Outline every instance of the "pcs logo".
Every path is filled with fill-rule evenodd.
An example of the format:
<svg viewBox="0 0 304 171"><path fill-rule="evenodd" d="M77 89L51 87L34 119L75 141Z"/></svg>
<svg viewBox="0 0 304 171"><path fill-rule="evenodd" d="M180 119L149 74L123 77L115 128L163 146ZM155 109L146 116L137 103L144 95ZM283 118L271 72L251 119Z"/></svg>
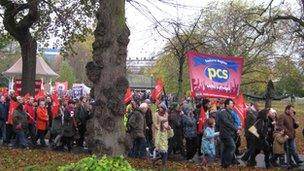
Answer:
<svg viewBox="0 0 304 171"><path fill-rule="evenodd" d="M230 76L228 69L224 66L220 65L210 65L212 66L207 66L204 73L206 77L207 76L210 80L217 82L222 83L227 82Z"/></svg>

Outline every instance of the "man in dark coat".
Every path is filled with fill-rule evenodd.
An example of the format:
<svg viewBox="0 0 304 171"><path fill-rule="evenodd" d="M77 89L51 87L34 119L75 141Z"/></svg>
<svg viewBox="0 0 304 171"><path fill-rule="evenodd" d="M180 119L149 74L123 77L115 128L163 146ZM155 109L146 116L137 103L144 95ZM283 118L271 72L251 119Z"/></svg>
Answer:
<svg viewBox="0 0 304 171"><path fill-rule="evenodd" d="M84 139L85 139L86 125L87 122L90 118L90 111L89 104L87 104L87 99L84 97L80 97L80 102L79 106L75 109L76 115L77 126L79 135L79 139L77 139L77 146L82 147L83 147Z"/></svg>
<svg viewBox="0 0 304 171"><path fill-rule="evenodd" d="M154 147L153 140L152 126L153 124L152 112L150 108L150 106L148 106L148 108L145 114L146 128L145 132L147 144L149 148L149 151L152 152ZM148 99L146 99L145 102L146 103L149 105L150 104L150 100Z"/></svg>
<svg viewBox="0 0 304 171"><path fill-rule="evenodd" d="M292 105L288 105L285 109L285 113L279 116L277 120L277 125L279 128L283 128L286 134L289 138L285 144L285 147L287 155L287 163L289 166L290 167L297 166L303 163L302 159L301 161L296 151L295 138L295 128L296 130L299 126L297 122L295 120L295 110L293 106ZM292 161L292 157L294 158L295 164Z"/></svg>
<svg viewBox="0 0 304 171"><path fill-rule="evenodd" d="M233 109L234 103L232 99L228 99L226 100L225 101L225 109L223 109L219 112L218 117L218 126L220 134L220 139L222 144L221 149L221 164L223 168L228 168L232 163L233 157L236 147L235 140L234 142L234 137L236 137L238 133L238 129L234 126L232 118L231 110Z"/></svg>
<svg viewBox="0 0 304 171"><path fill-rule="evenodd" d="M6 103L6 98L2 95L0 98L0 131L3 141L7 140L6 139L6 123L8 112L8 105Z"/></svg>
<svg viewBox="0 0 304 171"><path fill-rule="evenodd" d="M168 117L169 123L174 132L174 136L170 139L169 153L173 150L174 155L178 151L183 155L184 155L183 138L182 119L181 110L180 112L180 107L177 103L173 103L172 106L172 108Z"/></svg>
<svg viewBox="0 0 304 171"><path fill-rule="evenodd" d="M244 161L248 161L251 155L252 157L256 151L256 150L254 142L256 141L256 136L249 132L249 128L254 125L254 124L256 121L258 114L258 113L260 109L260 103L261 102L257 101L247 110L247 116L245 120L245 136L247 143L247 150L244 155L241 159ZM251 165L255 165L257 163L253 159L254 163L250 163Z"/></svg>
<svg viewBox="0 0 304 171"><path fill-rule="evenodd" d="M127 125L130 134L133 142L133 146L131 151L129 155L131 156L129 157L144 157L145 155L145 132L146 128L145 115L146 111L147 113L148 106L146 103L142 103L139 108L135 108L133 112L130 114Z"/></svg>

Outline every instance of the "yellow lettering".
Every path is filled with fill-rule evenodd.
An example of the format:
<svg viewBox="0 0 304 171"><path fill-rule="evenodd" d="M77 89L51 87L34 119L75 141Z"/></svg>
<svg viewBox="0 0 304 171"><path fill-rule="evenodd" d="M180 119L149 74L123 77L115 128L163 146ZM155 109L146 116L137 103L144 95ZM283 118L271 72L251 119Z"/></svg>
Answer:
<svg viewBox="0 0 304 171"><path fill-rule="evenodd" d="M223 76L222 78L227 79L228 79L228 71L227 70L223 70L222 72Z"/></svg>
<svg viewBox="0 0 304 171"><path fill-rule="evenodd" d="M208 68L208 75L210 80L211 80L215 77L216 77L217 74L215 69L213 68Z"/></svg>

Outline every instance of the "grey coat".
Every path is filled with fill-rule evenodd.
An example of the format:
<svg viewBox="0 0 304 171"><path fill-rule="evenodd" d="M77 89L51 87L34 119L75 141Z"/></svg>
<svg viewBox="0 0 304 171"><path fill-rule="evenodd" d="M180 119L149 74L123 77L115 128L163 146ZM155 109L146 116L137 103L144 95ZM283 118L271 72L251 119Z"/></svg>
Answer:
<svg viewBox="0 0 304 171"><path fill-rule="evenodd" d="M192 138L197 136L197 131L196 133L197 127L197 122L195 117L192 113L190 114L184 114L182 118L183 131L185 139L186 138Z"/></svg>
<svg viewBox="0 0 304 171"><path fill-rule="evenodd" d="M15 131L19 131L20 130L16 130L16 126L19 124L23 125L22 126L21 130L22 129L23 130L27 130L28 124L27 116L25 112L24 111L16 110L15 110L13 114L13 129L14 127Z"/></svg>
<svg viewBox="0 0 304 171"><path fill-rule="evenodd" d="M59 109L60 114L55 118L53 119L51 127L51 133L57 135L61 133L62 131L63 123L62 125L63 121L63 119L62 121L64 114L64 108L62 107L60 108Z"/></svg>

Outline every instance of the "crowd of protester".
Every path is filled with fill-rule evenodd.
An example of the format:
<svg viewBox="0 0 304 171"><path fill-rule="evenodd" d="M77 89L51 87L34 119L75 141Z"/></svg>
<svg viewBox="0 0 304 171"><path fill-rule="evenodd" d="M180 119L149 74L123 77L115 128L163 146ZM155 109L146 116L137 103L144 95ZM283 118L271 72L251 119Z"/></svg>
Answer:
<svg viewBox="0 0 304 171"><path fill-rule="evenodd" d="M11 92L9 96L0 95L0 139L3 145L18 148L50 148L56 150L66 150L71 151L72 147L76 146L83 149L85 146L84 140L86 129L86 123L92 116L91 112L92 108L89 97L81 97L78 99L73 99L69 97L61 98L56 97L57 105L56 109L54 111L54 101L52 95L47 95L38 99L28 95L24 97L13 95L15 94ZM45 142L47 138L48 142Z"/></svg>
<svg viewBox="0 0 304 171"><path fill-rule="evenodd" d="M168 156L176 155L190 162L200 162L204 165L209 165L219 161L223 168L227 168L233 165L239 165L241 160L249 166L256 166L256 156L263 151L265 168L278 167L294 168L299 166L303 163L296 151L295 132L299 125L295 118L296 113L293 105L286 106L284 113L279 114L272 108L261 109L261 102L257 101L247 106L245 121L241 120L234 108L234 101L230 99L208 99L200 97L194 98L189 97L177 103L177 98L170 95L154 102L147 93L135 93L132 100L126 106L125 122L126 132L131 138L133 143L131 149L128 153L129 157L150 158L152 165L156 164L158 160L162 160L162 166L166 167ZM56 150L62 150L71 151L74 147L85 148L85 135L87 122L92 116L92 106L90 97L81 97L77 99L66 97L57 99L58 107L54 110L54 101L53 96L49 95L39 99L29 96L24 97L16 96L12 92L8 97L1 95L0 100L0 138L3 145L19 148L50 148ZM246 143L247 147L243 154L239 150L241 143ZM240 142L244 132L246 142ZM252 128L256 128L256 133L253 133Z"/></svg>
<svg viewBox="0 0 304 171"><path fill-rule="evenodd" d="M261 102L257 101L247 106L245 119L243 123L234 108L234 101L231 99L213 99L197 98L193 99L189 97L183 100L179 103L175 102L175 98L170 96L154 102L149 99L136 99L131 101L127 108L126 121L127 131L133 139L133 146L129 153L130 157L150 158L154 165L160 158L162 161L162 166L166 168L166 162L169 155L178 155L189 162L200 162L204 165L209 165L219 161L222 168L227 168L233 165L238 165L243 162L248 166L253 167L257 165L256 156L263 151L265 168L278 167L291 168L298 167L303 163L296 151L295 135L295 131L299 126L295 118L295 108L291 105L286 106L284 113L279 114L272 108L261 108ZM239 151L241 143L247 143L247 148L243 153ZM241 142L241 136L245 135L246 142ZM254 126L256 133L255 135L251 130Z"/></svg>

